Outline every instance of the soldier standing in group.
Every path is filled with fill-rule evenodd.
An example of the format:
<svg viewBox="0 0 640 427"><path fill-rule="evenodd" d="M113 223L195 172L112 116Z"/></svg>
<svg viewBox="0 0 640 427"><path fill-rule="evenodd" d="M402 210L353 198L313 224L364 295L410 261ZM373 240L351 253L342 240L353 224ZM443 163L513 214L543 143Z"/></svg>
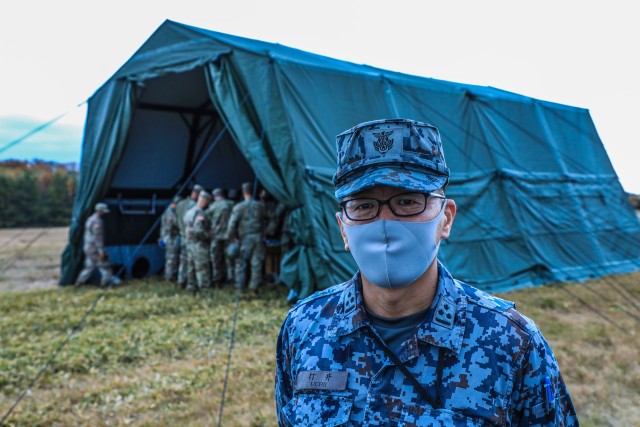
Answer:
<svg viewBox="0 0 640 427"><path fill-rule="evenodd" d="M229 255L228 250L230 242L225 238L225 244L224 257L226 269L226 278L227 282L231 283L235 283L235 258L230 256ZM230 188L227 192L227 199L232 202L232 207L240 201L238 199L240 191L234 188ZM225 230L227 229L228 225L228 218L225 226Z"/></svg>
<svg viewBox="0 0 640 427"><path fill-rule="evenodd" d="M76 283L78 285L86 284L95 269L99 269L101 275L100 286L118 285L120 281L118 277L113 275L110 263L104 245L104 224L103 217L110 212L106 203L96 203L94 214L89 217L85 223L84 232L84 240L83 249L85 257L84 267L79 276Z"/></svg>
<svg viewBox="0 0 640 427"><path fill-rule="evenodd" d="M266 265L265 266L265 280L273 284L278 281L279 264L283 253L282 238L282 233L285 217L288 211L287 206L276 199L264 188L259 193L260 202L263 203L265 210L265 229L264 236Z"/></svg>
<svg viewBox="0 0 640 427"><path fill-rule="evenodd" d="M212 268L212 283L214 287L218 287L223 283L227 269L225 263L226 259L225 254L225 245L226 230L230 214L233 207L233 202L225 198L223 190L217 187L213 192L214 201L207 210L207 214L211 224L211 230L210 257ZM231 279L227 276L227 280Z"/></svg>
<svg viewBox="0 0 640 427"><path fill-rule="evenodd" d="M188 210L192 208L196 203L199 194L203 189L201 185L196 184L193 187L189 198L185 198L179 201L176 206L176 212L178 220L178 225L180 232L180 249L178 275L178 285L182 288L186 288L187 278L187 259L188 257L187 252L184 216Z"/></svg>
<svg viewBox="0 0 640 427"><path fill-rule="evenodd" d="M243 289L245 285L247 267L250 265L251 271L251 276L248 287L250 292L255 295L261 280L265 251L263 242L264 224L264 205L252 197L253 187L251 183L243 183L242 188L244 200L233 207L227 230L227 241L240 241L240 256L235 259L235 280L237 289Z"/></svg>
<svg viewBox="0 0 640 427"><path fill-rule="evenodd" d="M287 209L286 206L273 197L264 187L259 193L260 202L263 203L265 210L265 236L268 238L272 238L277 239L279 236Z"/></svg>
<svg viewBox="0 0 640 427"><path fill-rule="evenodd" d="M211 224L205 212L211 201L211 194L203 190L200 193L196 205L187 212L184 217L187 242L188 260L187 277L187 290L194 292L199 290L211 288L211 274L209 258L209 253L211 229Z"/></svg>
<svg viewBox="0 0 640 427"><path fill-rule="evenodd" d="M180 233L176 208L177 203L181 200L176 196L162 215L161 220L160 243L165 249L165 263L164 276L167 281L176 281L177 279L180 251Z"/></svg>

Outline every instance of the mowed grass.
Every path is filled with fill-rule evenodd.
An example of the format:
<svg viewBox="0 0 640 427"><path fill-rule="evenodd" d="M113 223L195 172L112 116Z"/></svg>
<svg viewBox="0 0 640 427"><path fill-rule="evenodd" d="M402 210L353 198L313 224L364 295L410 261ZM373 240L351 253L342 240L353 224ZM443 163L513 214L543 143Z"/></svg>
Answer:
<svg viewBox="0 0 640 427"><path fill-rule="evenodd" d="M236 294L232 289L215 291L194 297L166 282L151 279L127 283L124 287L105 292L96 288L70 288L3 294L0 301L0 337L3 344L0 353L0 409L3 416L20 393L83 317L96 299L101 298L81 328L63 348L29 395L23 400L9 420L8 425L50 426L91 425L136 425L183 426L216 425L220 408L234 318ZM276 337L287 310L284 290L271 290L262 293L258 299L240 299L223 416L224 425L252 426L274 425L273 387Z"/></svg>
<svg viewBox="0 0 640 427"><path fill-rule="evenodd" d="M235 310L236 294L232 289L217 290L196 298L157 277L128 282L122 287L106 290L92 287L0 292L0 419L5 415L21 393L83 318L95 301L95 307L5 423L12 426L217 426ZM519 309L538 324L554 349L583 426L640 426L640 272L635 274L609 277L585 283L538 287L499 295L516 302ZM241 298L222 420L224 426L276 426L273 393L276 336L288 309L285 288L270 288L255 299ZM42 260L42 250L34 244L34 254L29 262L30 250L21 255L21 265L37 266ZM30 276L39 269L29 268ZM18 273L10 274L12 282Z"/></svg>

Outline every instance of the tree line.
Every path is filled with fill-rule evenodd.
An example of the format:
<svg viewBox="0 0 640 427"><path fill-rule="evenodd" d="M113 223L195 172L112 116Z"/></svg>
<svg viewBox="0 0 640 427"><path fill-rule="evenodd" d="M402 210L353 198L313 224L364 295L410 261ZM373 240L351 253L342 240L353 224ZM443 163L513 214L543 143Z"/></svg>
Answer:
<svg viewBox="0 0 640 427"><path fill-rule="evenodd" d="M29 161L9 160L0 162L0 228L39 226L64 226L70 224L73 202L78 176L75 164L62 164L39 160Z"/></svg>

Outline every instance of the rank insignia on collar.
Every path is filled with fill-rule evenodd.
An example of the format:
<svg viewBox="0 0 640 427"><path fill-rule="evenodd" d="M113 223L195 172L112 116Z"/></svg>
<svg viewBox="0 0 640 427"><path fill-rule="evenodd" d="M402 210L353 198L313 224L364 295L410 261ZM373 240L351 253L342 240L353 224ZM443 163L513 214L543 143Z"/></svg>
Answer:
<svg viewBox="0 0 640 427"><path fill-rule="evenodd" d="M450 329L453 327L454 317L455 319L456 307L454 303L446 298L442 297L439 301L434 315L434 323Z"/></svg>

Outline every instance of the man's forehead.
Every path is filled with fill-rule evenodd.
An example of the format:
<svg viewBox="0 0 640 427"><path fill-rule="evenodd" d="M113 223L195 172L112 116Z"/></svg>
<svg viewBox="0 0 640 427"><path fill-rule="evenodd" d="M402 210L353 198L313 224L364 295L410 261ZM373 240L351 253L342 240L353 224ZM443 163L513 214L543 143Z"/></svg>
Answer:
<svg viewBox="0 0 640 427"><path fill-rule="evenodd" d="M377 185L353 194L345 199L359 198L366 197L373 197L384 198L393 196L393 195L411 192L411 191L406 189L385 185Z"/></svg>

